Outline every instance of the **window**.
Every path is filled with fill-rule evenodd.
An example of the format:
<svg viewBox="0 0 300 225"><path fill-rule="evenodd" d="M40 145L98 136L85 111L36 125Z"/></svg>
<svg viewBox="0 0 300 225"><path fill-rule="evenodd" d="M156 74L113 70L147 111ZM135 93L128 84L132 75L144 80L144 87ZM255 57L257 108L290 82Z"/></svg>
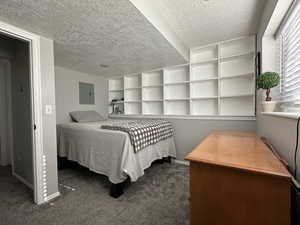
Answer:
<svg viewBox="0 0 300 225"><path fill-rule="evenodd" d="M290 111L294 109L299 110L300 106L300 4L296 3L282 27L278 37L280 46L280 71L282 75L281 86L281 100L283 103L283 107L285 111Z"/></svg>

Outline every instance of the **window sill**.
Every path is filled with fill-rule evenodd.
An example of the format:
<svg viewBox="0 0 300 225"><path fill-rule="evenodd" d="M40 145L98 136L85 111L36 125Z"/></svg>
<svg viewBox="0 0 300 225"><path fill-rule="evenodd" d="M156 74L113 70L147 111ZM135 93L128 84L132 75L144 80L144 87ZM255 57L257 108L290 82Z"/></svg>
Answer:
<svg viewBox="0 0 300 225"><path fill-rule="evenodd" d="M300 113L292 112L262 112L262 115L264 115L278 117L293 119L297 120L300 116Z"/></svg>

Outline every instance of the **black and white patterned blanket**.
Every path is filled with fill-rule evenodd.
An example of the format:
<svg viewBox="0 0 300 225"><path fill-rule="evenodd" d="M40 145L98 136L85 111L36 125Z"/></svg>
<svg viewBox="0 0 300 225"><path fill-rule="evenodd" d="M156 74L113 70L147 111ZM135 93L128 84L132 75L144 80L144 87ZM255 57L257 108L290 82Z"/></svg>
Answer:
<svg viewBox="0 0 300 225"><path fill-rule="evenodd" d="M108 123L101 126L102 129L117 130L125 132L129 134L130 140L133 146L135 153L148 146L156 143L162 140L164 140L174 135L174 130L172 125L170 122L163 120L110 120L106 122Z"/></svg>

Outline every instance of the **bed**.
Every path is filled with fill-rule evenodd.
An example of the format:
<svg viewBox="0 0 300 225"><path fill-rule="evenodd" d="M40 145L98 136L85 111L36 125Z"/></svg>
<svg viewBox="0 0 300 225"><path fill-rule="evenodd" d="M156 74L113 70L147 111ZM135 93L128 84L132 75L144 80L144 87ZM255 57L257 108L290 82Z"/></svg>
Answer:
<svg viewBox="0 0 300 225"><path fill-rule="evenodd" d="M113 121L109 119L95 122L83 122L79 123L73 122L65 124L60 124L57 126L58 138L58 156L74 161L83 166L96 173L106 175L112 184L111 186L110 195L114 197L119 197L123 192L123 183L129 178L131 182L135 182L140 177L144 175L144 170L151 166L151 163L156 160L166 158L176 158L176 151L174 137L169 137L154 144L152 144L144 148L139 151L135 151L131 140L129 134L123 131L104 129L100 127L109 124Z"/></svg>

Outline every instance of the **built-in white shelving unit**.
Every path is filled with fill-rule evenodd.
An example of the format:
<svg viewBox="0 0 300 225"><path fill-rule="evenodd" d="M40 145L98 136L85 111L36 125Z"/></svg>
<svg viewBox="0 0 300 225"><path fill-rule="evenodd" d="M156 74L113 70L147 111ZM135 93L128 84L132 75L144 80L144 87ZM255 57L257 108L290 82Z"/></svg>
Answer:
<svg viewBox="0 0 300 225"><path fill-rule="evenodd" d="M146 72L139 74L127 75L109 80L109 102L113 99L124 99L124 101L117 101L117 104L124 107L124 115L156 115L189 116L255 116L255 54L256 48L255 37L251 36L222 42L193 49L190 52L190 63Z"/></svg>
<svg viewBox="0 0 300 225"><path fill-rule="evenodd" d="M191 64L191 79L192 83L194 80L195 82L210 79L217 79L218 77L218 61L212 61L214 62L208 61L210 62L206 62L195 64Z"/></svg>
<svg viewBox="0 0 300 225"><path fill-rule="evenodd" d="M122 77L118 77L120 78L114 78L109 80L108 85L109 91L108 95L109 99L109 101L111 104L112 100L118 100L114 103L119 107L120 110L124 112L124 78ZM112 112L113 108L114 107L110 104L109 106L109 112Z"/></svg>
<svg viewBox="0 0 300 225"><path fill-rule="evenodd" d="M164 112L163 106L164 108L163 101L164 97L163 92L163 70L157 70L155 71L147 72L142 74L143 91L143 99L142 110L144 115L162 115Z"/></svg>
<svg viewBox="0 0 300 225"><path fill-rule="evenodd" d="M217 61L218 59L218 47L216 44L212 44L214 45L211 45L199 48L194 49L191 51L190 60L191 64L206 62Z"/></svg>
<svg viewBox="0 0 300 225"><path fill-rule="evenodd" d="M141 74L135 74L133 75L128 75L124 76L124 113L130 115L137 115L142 113L142 79Z"/></svg>

